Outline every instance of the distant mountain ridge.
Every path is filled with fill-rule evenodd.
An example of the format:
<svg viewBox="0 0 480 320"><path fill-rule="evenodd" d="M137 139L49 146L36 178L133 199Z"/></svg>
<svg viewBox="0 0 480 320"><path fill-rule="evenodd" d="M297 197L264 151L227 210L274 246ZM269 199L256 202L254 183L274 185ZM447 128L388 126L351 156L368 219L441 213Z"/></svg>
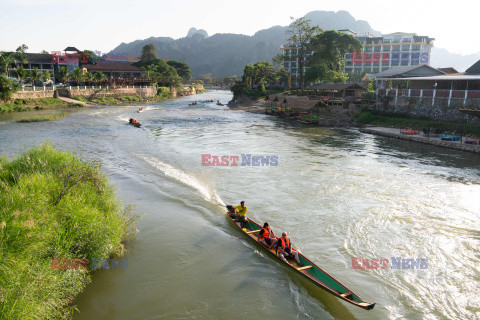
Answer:
<svg viewBox="0 0 480 320"><path fill-rule="evenodd" d="M142 40L138 40L128 43L122 43L111 51L112 54L125 54L137 57L141 55L141 51L144 45L151 43L157 47L157 57L183 61L190 65L194 77L199 77L204 74L211 73L215 77L224 77L236 74L240 77L243 73L243 67L248 64L263 60L270 61L277 54L281 52L280 47L285 41L285 32L288 26L274 26L257 32L252 36L237 34L224 34L218 33L209 37L205 30L190 29L187 36L176 40L169 37L152 37ZM346 11L313 11L304 16L314 24L325 30L350 29L359 33L370 33L378 35L378 31L373 30L366 21L357 20Z"/></svg>
<svg viewBox="0 0 480 320"><path fill-rule="evenodd" d="M431 55L431 66L436 68L445 67L454 67L458 72L463 72L475 63L480 60L480 52L474 54L466 55L451 53L445 49L433 47Z"/></svg>
<svg viewBox="0 0 480 320"><path fill-rule="evenodd" d="M287 26L274 26L257 32L252 36L233 34L219 33L209 36L205 30L193 28L189 30L187 36L176 40L170 37L152 37L142 40L138 40L128 43L122 43L109 53L116 54L124 54L139 57L144 45L151 43L157 47L157 57L183 61L190 65L194 77L198 78L204 74L210 73L215 77L225 77L233 75L242 76L244 65L264 60L269 61L281 51L280 46L285 43ZM332 30L349 29L360 34L369 33L379 36L380 32L373 29L367 21L357 20L347 11L313 11L306 14L305 17L324 30ZM432 48L431 63L432 67L454 67L461 72L480 59L480 53L466 56L451 53L444 49Z"/></svg>

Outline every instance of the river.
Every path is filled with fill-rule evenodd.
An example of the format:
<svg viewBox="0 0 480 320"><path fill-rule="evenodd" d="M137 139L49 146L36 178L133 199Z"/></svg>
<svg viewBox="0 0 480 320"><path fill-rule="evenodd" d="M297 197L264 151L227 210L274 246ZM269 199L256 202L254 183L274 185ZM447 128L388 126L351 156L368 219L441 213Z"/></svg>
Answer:
<svg viewBox="0 0 480 320"><path fill-rule="evenodd" d="M27 148L49 141L61 149L73 151L86 158L99 159L125 205L132 204L142 217L137 223L139 232L135 241L127 247L128 268L121 270L102 270L95 273L92 282L75 301L79 311L75 319L473 319L480 315L480 201L480 159L477 155L360 133L354 129L314 128L282 121L271 116L234 111L210 102L188 107L189 102L212 99L226 103L232 97L228 91L212 91L207 93L145 106L142 113L136 114L137 106L119 106L82 109L57 122L18 123L11 120L17 115L0 115L0 151L9 157L18 155ZM260 222L268 221L276 233L286 230L294 244L308 257L367 301L377 303L374 310L367 311L343 302L319 289L272 260L229 225L224 216L223 204L237 204L245 199L249 217ZM352 269L352 257L379 258L429 259L426 269L375 269ZM278 157L278 166L202 166L202 154L237 156L244 154ZM134 117L144 125L139 129L126 124L129 117Z"/></svg>

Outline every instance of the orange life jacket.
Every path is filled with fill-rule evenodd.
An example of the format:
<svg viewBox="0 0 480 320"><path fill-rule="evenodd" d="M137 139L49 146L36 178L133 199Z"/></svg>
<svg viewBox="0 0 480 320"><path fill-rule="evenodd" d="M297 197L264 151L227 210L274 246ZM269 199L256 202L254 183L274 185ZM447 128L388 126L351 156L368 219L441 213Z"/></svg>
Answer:
<svg viewBox="0 0 480 320"><path fill-rule="evenodd" d="M290 241L288 237L287 236L285 240L284 241L283 237L280 237L279 240L279 246L277 247L282 248L285 252L285 248L291 249L290 248Z"/></svg>
<svg viewBox="0 0 480 320"><path fill-rule="evenodd" d="M262 230L264 230L262 237L265 239L267 239L271 237L272 232L270 226L266 227L268 228L262 228Z"/></svg>

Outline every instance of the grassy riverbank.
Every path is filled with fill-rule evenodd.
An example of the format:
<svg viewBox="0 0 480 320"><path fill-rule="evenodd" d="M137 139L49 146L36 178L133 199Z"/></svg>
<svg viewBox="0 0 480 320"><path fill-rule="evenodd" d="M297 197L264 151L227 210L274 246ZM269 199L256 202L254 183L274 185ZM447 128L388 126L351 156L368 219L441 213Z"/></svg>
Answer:
<svg viewBox="0 0 480 320"><path fill-rule="evenodd" d="M79 105L73 105L56 98L43 98L39 99L15 99L7 103L0 103L0 113L16 112L23 111L40 110L58 108L64 108L68 107L73 106L77 107Z"/></svg>
<svg viewBox="0 0 480 320"><path fill-rule="evenodd" d="M70 114L66 113L61 113L59 114L53 114L41 116L25 118L18 120L15 122L24 123L36 122L51 121L56 121L64 118Z"/></svg>
<svg viewBox="0 0 480 320"><path fill-rule="evenodd" d="M480 125L471 124L462 122L454 122L438 121L425 118L413 117L407 115L392 113L381 113L373 111L369 111L363 110L356 114L355 116L359 124L365 124L383 127L406 128L412 128L422 130L422 129L431 128L438 129L447 132L455 132L461 134L468 134L478 136L480 136Z"/></svg>
<svg viewBox="0 0 480 320"><path fill-rule="evenodd" d="M115 105L144 102L149 102L157 100L155 97L149 98L143 98L136 96L103 97L94 97L90 99L88 99L82 96L75 96L72 98L80 101L92 103L96 105Z"/></svg>
<svg viewBox="0 0 480 320"><path fill-rule="evenodd" d="M79 269L61 270L52 268L52 257L87 259L107 257L123 254L123 244L131 234L132 222L125 215L112 187L100 170L99 165L86 162L67 152L56 151L49 143L29 151L20 157L9 161L0 157L0 319L45 319L66 318L74 310L70 304L90 280L89 270Z"/></svg>

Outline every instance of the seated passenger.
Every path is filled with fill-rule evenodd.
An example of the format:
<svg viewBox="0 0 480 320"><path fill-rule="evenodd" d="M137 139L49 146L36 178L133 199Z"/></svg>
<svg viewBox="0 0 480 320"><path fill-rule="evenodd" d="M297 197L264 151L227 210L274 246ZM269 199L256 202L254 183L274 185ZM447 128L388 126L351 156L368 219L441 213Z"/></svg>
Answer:
<svg viewBox="0 0 480 320"><path fill-rule="evenodd" d="M257 240L263 245L270 249L274 246L276 240L275 236L268 223L266 221L261 231L257 234Z"/></svg>
<svg viewBox="0 0 480 320"><path fill-rule="evenodd" d="M291 243L289 238L287 237L287 233L283 232L281 237L277 240L276 246L276 250L278 257L282 259L282 260L287 263L289 262L285 259L294 257L298 265L301 265L297 251L292 249Z"/></svg>
<svg viewBox="0 0 480 320"><path fill-rule="evenodd" d="M235 219L236 217L236 211L234 206L228 205L227 207L229 216L231 217L229 218Z"/></svg>

